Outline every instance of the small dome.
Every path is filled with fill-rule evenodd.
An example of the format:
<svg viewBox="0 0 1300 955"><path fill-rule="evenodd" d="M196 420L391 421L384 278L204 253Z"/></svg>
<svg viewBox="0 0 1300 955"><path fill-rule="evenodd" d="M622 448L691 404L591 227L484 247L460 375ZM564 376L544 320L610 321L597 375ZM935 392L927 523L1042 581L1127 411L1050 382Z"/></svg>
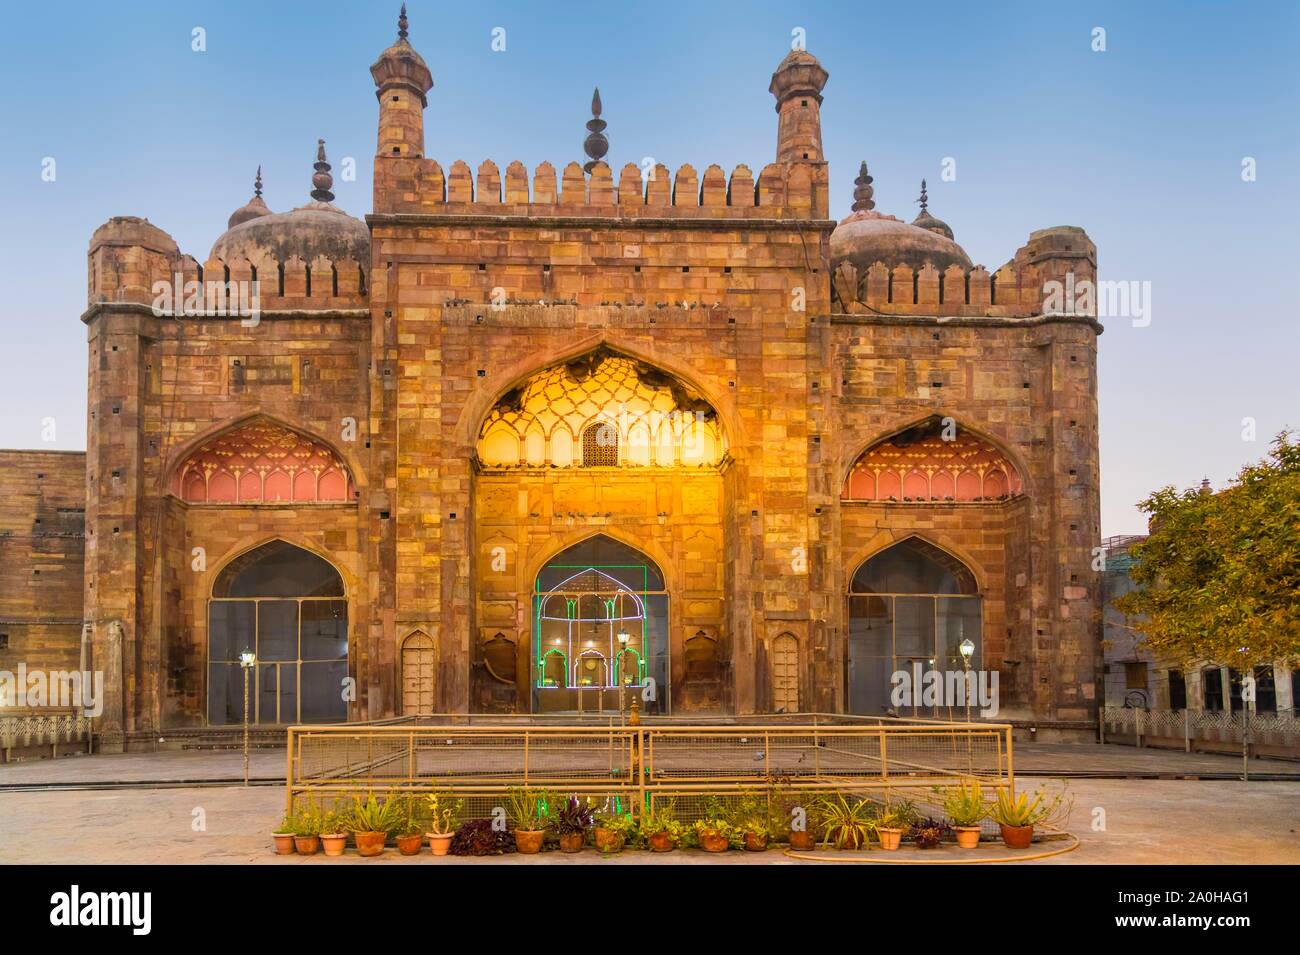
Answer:
<svg viewBox="0 0 1300 955"><path fill-rule="evenodd" d="M261 169L259 165L256 173L254 188L254 196L249 202L232 213L228 221L228 229L244 222L258 217L272 214L262 198L262 184Z"/></svg>
<svg viewBox="0 0 1300 955"><path fill-rule="evenodd" d="M231 216L229 229L214 242L210 256L228 263L242 258L255 263L269 259L282 263L296 255L308 263L318 255L334 261L350 258L367 267L370 257L370 235L366 224L333 205L332 182L322 140L318 146L317 161L314 166L312 201L289 212L272 214L259 195Z"/></svg>
<svg viewBox="0 0 1300 955"><path fill-rule="evenodd" d="M872 178L864 161L855 183L853 212L838 225L829 238L832 270L847 260L863 273L877 261L889 266L906 265L918 271L928 262L942 272L952 264L968 270L973 265L962 248L953 241L951 228L927 212L923 181L922 213L912 225L874 210Z"/></svg>

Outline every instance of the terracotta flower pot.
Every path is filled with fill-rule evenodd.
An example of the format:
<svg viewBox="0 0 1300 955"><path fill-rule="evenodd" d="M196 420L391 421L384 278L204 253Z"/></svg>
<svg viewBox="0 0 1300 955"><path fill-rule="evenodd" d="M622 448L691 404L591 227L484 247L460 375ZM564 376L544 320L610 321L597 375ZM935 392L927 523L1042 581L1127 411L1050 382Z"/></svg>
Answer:
<svg viewBox="0 0 1300 955"><path fill-rule="evenodd" d="M882 849L889 850L898 850L900 845L903 834L903 830L899 828L877 828L877 832Z"/></svg>
<svg viewBox="0 0 1300 955"><path fill-rule="evenodd" d="M419 833L414 834L402 835L396 837L395 841L400 854L408 856L418 855L423 844L423 835Z"/></svg>
<svg viewBox="0 0 1300 955"><path fill-rule="evenodd" d="M540 853L543 843L545 834L544 830L521 830L515 829L516 850L522 854L535 854Z"/></svg>
<svg viewBox="0 0 1300 955"><path fill-rule="evenodd" d="M675 840L670 832L652 832L647 837L647 841L651 851L658 852L671 852L675 847Z"/></svg>
<svg viewBox="0 0 1300 955"><path fill-rule="evenodd" d="M765 851L768 846L769 838L768 834L764 833L744 832L744 850L754 852Z"/></svg>
<svg viewBox="0 0 1300 955"><path fill-rule="evenodd" d="M334 834L322 834L320 838L324 851L325 855L331 857L338 857L343 856L347 840L347 833L336 833Z"/></svg>
<svg viewBox="0 0 1300 955"><path fill-rule="evenodd" d="M454 833L428 833L427 835L433 856L445 856L449 854L450 845L453 838ZM518 840L516 836L516 844L518 844Z"/></svg>
<svg viewBox="0 0 1300 955"><path fill-rule="evenodd" d="M811 831L796 831L792 830L790 834L790 847L792 850L805 851L810 851L816 848L816 837Z"/></svg>
<svg viewBox="0 0 1300 955"><path fill-rule="evenodd" d="M702 849L709 852L725 852L729 847L729 839L717 830L703 829L699 831L699 842Z"/></svg>
<svg viewBox="0 0 1300 955"><path fill-rule="evenodd" d="M273 833L276 854L285 855L295 853L294 835L291 833Z"/></svg>
<svg viewBox="0 0 1300 955"><path fill-rule="evenodd" d="M369 832L359 831L354 833L355 840L359 854L364 857L370 857L382 854L387 837L387 832Z"/></svg>
<svg viewBox="0 0 1300 955"><path fill-rule="evenodd" d="M295 836L294 839L295 848L298 854L307 855L314 855L320 850L320 836L310 835L308 836Z"/></svg>
<svg viewBox="0 0 1300 955"><path fill-rule="evenodd" d="M559 845L562 852L569 853L576 853L582 850L585 839L585 832L570 832L559 834Z"/></svg>
<svg viewBox="0 0 1300 955"><path fill-rule="evenodd" d="M1033 825L1018 827L1001 825L1001 833L1005 846L1014 849L1022 849L1029 848L1032 842L1034 830Z"/></svg>
<svg viewBox="0 0 1300 955"><path fill-rule="evenodd" d="M625 840L623 833L602 827L596 827L594 831L594 839L596 848L603 853L618 853L624 848Z"/></svg>
<svg viewBox="0 0 1300 955"><path fill-rule="evenodd" d="M980 826L955 826L953 829L957 844L960 848L967 849L974 849L978 847L980 836Z"/></svg>

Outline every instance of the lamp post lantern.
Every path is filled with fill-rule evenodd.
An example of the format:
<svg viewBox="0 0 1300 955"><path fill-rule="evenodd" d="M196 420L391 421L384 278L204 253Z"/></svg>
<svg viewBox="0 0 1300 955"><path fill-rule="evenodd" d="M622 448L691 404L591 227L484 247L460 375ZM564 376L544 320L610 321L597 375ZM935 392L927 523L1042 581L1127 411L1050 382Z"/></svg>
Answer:
<svg viewBox="0 0 1300 955"><path fill-rule="evenodd" d="M253 651L246 649L240 653L239 661L243 676L243 693L244 697L243 720L243 766L244 786L247 787L249 783L249 749L250 745L249 728L250 688L249 679L251 670L256 664L256 656Z"/></svg>

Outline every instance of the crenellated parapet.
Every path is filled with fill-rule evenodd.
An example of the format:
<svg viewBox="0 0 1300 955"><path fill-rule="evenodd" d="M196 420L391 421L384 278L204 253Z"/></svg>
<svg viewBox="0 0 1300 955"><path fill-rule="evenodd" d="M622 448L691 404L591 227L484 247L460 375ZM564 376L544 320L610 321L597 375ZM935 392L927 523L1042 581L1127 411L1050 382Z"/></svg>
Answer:
<svg viewBox="0 0 1300 955"><path fill-rule="evenodd" d="M436 160L392 160L385 163L391 187L377 192L377 212L434 215L480 215L680 218L805 219L825 216L814 185L815 173L810 165L770 163L755 176L748 165L738 165L729 176L718 164L708 166L701 175L690 163L673 173L663 163L645 168L629 163L616 176L605 162L596 162L588 176L576 161L560 169L545 161L530 173L521 161L508 164L503 176L496 163L487 160L474 169L460 159L445 170Z"/></svg>
<svg viewBox="0 0 1300 955"><path fill-rule="evenodd" d="M928 262L920 268L877 261L864 270L849 261L841 261L832 271L832 298L837 313L936 316L1032 317L1058 311L1052 304L1054 295L1097 281L1095 247L1082 229L1067 226L1037 231L1009 262L993 273L981 265L968 268L953 264L941 269Z"/></svg>
<svg viewBox="0 0 1300 955"><path fill-rule="evenodd" d="M254 257L209 258L202 262L181 252L169 235L141 218L117 217L96 230L89 249L88 304L125 303L148 306L161 317L248 317L249 311L358 309L367 307L369 263L351 257L331 258L320 254L308 260L294 254L281 259L268 252Z"/></svg>

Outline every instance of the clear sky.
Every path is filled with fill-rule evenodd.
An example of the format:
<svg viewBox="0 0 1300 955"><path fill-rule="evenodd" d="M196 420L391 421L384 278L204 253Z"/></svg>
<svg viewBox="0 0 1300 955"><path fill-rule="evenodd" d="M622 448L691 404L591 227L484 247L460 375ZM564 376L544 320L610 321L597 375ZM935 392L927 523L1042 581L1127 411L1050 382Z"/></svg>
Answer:
<svg viewBox="0 0 1300 955"><path fill-rule="evenodd" d="M592 86L601 88L614 169L629 161L762 166L773 158L777 120L767 86L797 27L830 74L822 112L834 216L847 215L858 162L869 161L880 211L911 219L921 177L928 179L932 212L947 221L973 260L994 269L1010 258L1034 228L1082 225L1097 244L1101 278L1151 283L1151 324L1111 318L1099 343L1103 534L1141 532L1146 521L1133 505L1155 486L1224 482L1283 426L1300 427L1300 344L1297 221L1300 216L1300 3L794 3L450 3L410 0L411 40L436 78L426 117L426 153L440 161L554 163L580 159ZM277 212L307 202L316 138L324 137L335 169L337 205L358 216L368 212L377 109L368 66L394 38L398 2L189 2L9 4L0 41L0 401L0 447L85 447L85 252L92 230L112 215L143 215L172 234L183 250L204 259L230 213L250 197L254 168L263 165L266 201ZM341 181L343 157L355 158L356 181ZM56 441L41 442L45 418L56 419ZM1242 181L1244 158L1255 160L1256 181ZM956 159L956 179L940 177L945 157ZM192 50L195 27L205 30L206 51ZM1105 28L1105 52L1093 51L1095 27ZM1254 418L1256 441L1242 439L1245 418ZM55 181L41 178L47 156L55 159ZM497 27L505 29L505 51L491 49Z"/></svg>

